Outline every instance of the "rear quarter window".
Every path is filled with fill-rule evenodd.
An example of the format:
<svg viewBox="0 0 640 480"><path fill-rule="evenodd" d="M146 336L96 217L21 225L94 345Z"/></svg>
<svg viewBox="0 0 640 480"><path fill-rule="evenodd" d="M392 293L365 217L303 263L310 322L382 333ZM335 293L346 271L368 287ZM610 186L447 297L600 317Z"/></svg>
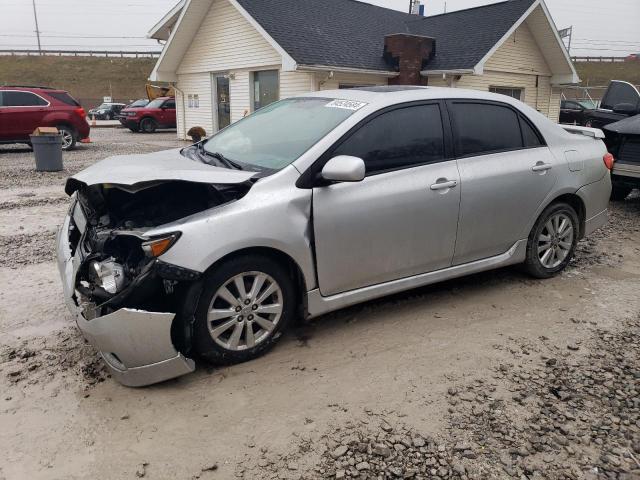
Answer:
<svg viewBox="0 0 640 480"><path fill-rule="evenodd" d="M81 106L79 102L78 102L66 92L49 92L48 95L57 100L62 102L66 104L66 105L79 107Z"/></svg>

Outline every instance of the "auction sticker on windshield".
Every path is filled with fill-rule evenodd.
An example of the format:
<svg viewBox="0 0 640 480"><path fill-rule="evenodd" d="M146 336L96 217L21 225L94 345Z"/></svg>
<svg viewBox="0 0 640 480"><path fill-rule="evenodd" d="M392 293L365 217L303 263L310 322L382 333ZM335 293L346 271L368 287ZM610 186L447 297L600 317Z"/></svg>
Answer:
<svg viewBox="0 0 640 480"><path fill-rule="evenodd" d="M368 104L367 103L358 101L344 100L336 99L325 105L325 107L334 108L338 108L356 111Z"/></svg>

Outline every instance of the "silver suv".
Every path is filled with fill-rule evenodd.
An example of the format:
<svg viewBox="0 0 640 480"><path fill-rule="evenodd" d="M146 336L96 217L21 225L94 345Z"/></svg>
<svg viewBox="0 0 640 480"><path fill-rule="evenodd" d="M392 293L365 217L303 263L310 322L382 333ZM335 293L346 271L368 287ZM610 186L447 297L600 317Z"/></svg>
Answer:
<svg viewBox="0 0 640 480"><path fill-rule="evenodd" d="M249 361L268 350L296 318L310 318L359 302L451 278L513 264L522 264L534 277L547 278L563 270L572 258L578 240L606 223L612 159L607 153L599 130L578 127L560 127L526 105L509 97L476 91L413 87L379 87L321 92L279 101L224 129L210 139L182 150L108 158L70 178L65 187L73 202L58 237L58 258L66 300L86 338L96 346L116 379L129 386L147 385L193 371L196 356L221 364Z"/></svg>

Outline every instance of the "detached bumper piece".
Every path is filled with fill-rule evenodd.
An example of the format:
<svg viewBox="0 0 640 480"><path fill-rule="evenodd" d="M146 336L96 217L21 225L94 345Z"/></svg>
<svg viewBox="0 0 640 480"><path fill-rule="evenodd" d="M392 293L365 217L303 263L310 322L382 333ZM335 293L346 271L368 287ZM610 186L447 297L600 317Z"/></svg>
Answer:
<svg viewBox="0 0 640 480"><path fill-rule="evenodd" d="M130 309L122 309L107 315L88 321L82 313L78 317L78 326L87 340L98 349L113 377L123 385L137 387L149 385L177 377L195 371L195 362L185 357L176 350L171 341L171 327L175 314L171 313L159 313Z"/></svg>

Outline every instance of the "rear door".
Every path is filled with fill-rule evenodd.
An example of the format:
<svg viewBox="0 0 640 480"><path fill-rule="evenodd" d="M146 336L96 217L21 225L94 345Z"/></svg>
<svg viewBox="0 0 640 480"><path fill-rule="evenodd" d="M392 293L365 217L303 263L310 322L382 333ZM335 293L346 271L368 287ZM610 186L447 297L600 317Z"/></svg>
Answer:
<svg viewBox="0 0 640 480"><path fill-rule="evenodd" d="M559 165L545 144L543 138L526 118L509 105L493 102L454 100L447 103L451 119L455 148L461 180L461 201L459 227L453 264L457 265L505 253L517 241L528 237L527 229L539 207L555 184Z"/></svg>
<svg viewBox="0 0 640 480"><path fill-rule="evenodd" d="M455 243L460 198L459 177L456 162L449 154L442 119L443 106L436 102L392 108L365 121L328 152L325 161L338 155L349 155L363 158L366 166L366 178L360 182L316 186L313 190L313 217L318 276L321 293L326 296L451 266Z"/></svg>
<svg viewBox="0 0 640 480"><path fill-rule="evenodd" d="M28 140L30 134L39 126L43 126L43 120L48 110L49 102L40 96L31 92L19 91L12 91L4 90L2 93L2 123L6 133L2 135L11 140Z"/></svg>

